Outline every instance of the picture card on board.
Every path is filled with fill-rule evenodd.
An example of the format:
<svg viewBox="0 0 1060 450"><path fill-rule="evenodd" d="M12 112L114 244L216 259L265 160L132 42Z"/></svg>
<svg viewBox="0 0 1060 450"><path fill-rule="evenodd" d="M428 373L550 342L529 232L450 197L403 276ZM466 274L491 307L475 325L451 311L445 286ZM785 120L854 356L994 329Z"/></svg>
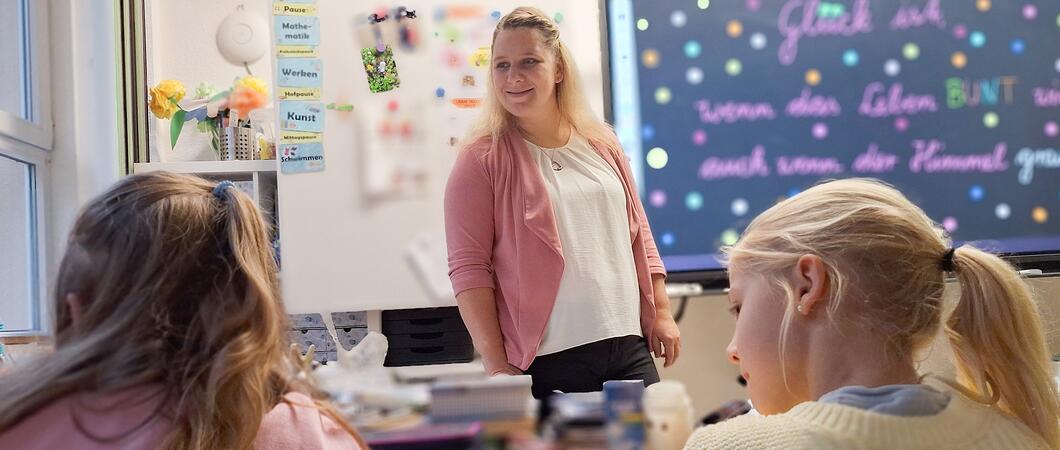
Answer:
<svg viewBox="0 0 1060 450"><path fill-rule="evenodd" d="M280 118L281 130L305 131L318 132L324 132L324 108L322 104L317 102L287 101L280 101Z"/></svg>
<svg viewBox="0 0 1060 450"><path fill-rule="evenodd" d="M277 64L278 86L285 87L307 88L312 87L321 87L323 76L323 65L320 59L307 59L296 58L292 59L278 59Z"/></svg>
<svg viewBox="0 0 1060 450"><path fill-rule="evenodd" d="M281 165L281 172L285 174L295 173L318 172L323 171L325 167L323 152L323 144L319 142L311 142L313 143L291 144L281 144L279 157Z"/></svg>
<svg viewBox="0 0 1060 450"><path fill-rule="evenodd" d="M275 33L278 45L319 45L320 41L320 34L319 19L315 17L287 16L281 16L277 15L275 18Z"/></svg>

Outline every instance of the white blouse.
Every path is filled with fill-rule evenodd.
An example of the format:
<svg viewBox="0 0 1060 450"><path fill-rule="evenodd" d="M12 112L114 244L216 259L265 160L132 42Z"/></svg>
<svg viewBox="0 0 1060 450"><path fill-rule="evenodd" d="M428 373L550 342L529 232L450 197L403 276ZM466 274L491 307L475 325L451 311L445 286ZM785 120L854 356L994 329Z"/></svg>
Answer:
<svg viewBox="0 0 1060 450"><path fill-rule="evenodd" d="M537 354L545 355L610 338L632 335L641 336L639 288L632 251L626 207L627 199L619 177L605 160L595 151L584 137L572 132L568 144L558 148L543 148L527 141L527 146L538 165L549 194L556 219L565 265L555 303ZM554 171L553 162L562 167Z"/></svg>

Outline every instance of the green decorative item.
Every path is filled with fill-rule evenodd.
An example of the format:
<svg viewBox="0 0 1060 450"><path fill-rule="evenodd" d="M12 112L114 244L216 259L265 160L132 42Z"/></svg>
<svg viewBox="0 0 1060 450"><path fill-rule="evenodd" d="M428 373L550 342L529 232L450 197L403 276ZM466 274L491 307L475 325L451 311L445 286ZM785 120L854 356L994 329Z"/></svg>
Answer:
<svg viewBox="0 0 1060 450"><path fill-rule="evenodd" d="M196 98L210 98L217 93L217 88L213 85L209 83L205 82L201 82L196 89L195 94Z"/></svg>
<svg viewBox="0 0 1060 450"><path fill-rule="evenodd" d="M330 110L334 110L342 112L350 112L354 110L354 105L350 104L340 103L330 103L326 105L326 109Z"/></svg>
<svg viewBox="0 0 1060 450"><path fill-rule="evenodd" d="M374 93L384 92L392 90L400 86L400 81L398 77L397 69L392 50L390 46L385 46L384 50L379 51L378 47L374 48L366 48L362 49L362 59L368 79L370 91Z"/></svg>
<svg viewBox="0 0 1060 450"><path fill-rule="evenodd" d="M182 110L178 110L173 115L171 119L170 129L171 141L171 148L175 148L177 140L182 130L185 121L186 111Z"/></svg>

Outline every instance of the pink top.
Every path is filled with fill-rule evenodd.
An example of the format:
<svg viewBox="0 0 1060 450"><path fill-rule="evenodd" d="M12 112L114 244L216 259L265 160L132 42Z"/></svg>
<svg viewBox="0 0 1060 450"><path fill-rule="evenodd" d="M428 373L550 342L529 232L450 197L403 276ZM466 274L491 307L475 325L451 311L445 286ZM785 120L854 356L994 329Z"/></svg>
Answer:
<svg viewBox="0 0 1060 450"><path fill-rule="evenodd" d="M558 231L548 192L538 168L519 133L507 132L501 136L492 150L490 138L479 139L461 150L453 167L445 193L445 222L450 277L455 294L474 288L492 288L497 302L499 322L509 363L523 370L527 369L535 357L555 302L564 266ZM640 294L640 324L647 342L651 342L655 315L652 275L666 273L652 236L627 159L620 149L603 142L589 142L619 176L626 194L631 241Z"/></svg>
<svg viewBox="0 0 1060 450"><path fill-rule="evenodd" d="M0 435L0 449L21 449L25 450L66 448L83 450L98 449L145 449L156 448L171 430L170 422L162 415L146 422L160 405L160 399L151 388L137 388L115 394L73 394L57 400ZM266 414L253 444L254 449L360 449L352 436L313 406L310 397L300 393L288 393L285 398L290 404L282 402Z"/></svg>

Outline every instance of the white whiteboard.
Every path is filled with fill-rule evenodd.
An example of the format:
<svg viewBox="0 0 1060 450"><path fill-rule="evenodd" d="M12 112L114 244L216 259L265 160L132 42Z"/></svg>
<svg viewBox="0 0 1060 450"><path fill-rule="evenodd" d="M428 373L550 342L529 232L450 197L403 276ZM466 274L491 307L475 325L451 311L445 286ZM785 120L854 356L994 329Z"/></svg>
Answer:
<svg viewBox="0 0 1060 450"><path fill-rule="evenodd" d="M450 68L447 60L455 48L489 47L494 18L483 28L466 23L454 33L454 15L442 19L441 10L459 14L478 8L486 14L505 14L518 5L531 4L552 16L559 12L562 38L575 56L595 111L602 116L603 94L598 2L592 1L541 1L453 2L410 0L406 2L375 3L341 0L317 0L322 40L318 48L324 67L322 103L342 102L355 105L353 112L326 111L324 145L325 171L316 173L278 175L278 198L282 261L281 282L286 305L290 313L396 309L456 305L451 293L437 295L429 286L447 287L445 260L440 240L443 228L442 192L457 148L449 145L450 137L462 137L478 109L459 110L448 102L454 97L484 90L487 70L471 67L471 55L464 51L459 68ZM360 56L368 16L378 5L415 10L422 44L414 53L402 51L391 35L386 36L394 52L401 84L394 92L371 94ZM382 195L370 187L368 165L388 154L389 148L380 144L380 119L397 123L397 133L406 117L414 122L419 143L396 151L422 156L426 175L422 190L411 195ZM433 239L433 250L422 255L429 276L425 279L411 262L407 249L419 237ZM463 71L474 76L475 87L462 86ZM388 113L388 103L398 101L398 112ZM446 97L436 97L437 87L446 88Z"/></svg>

